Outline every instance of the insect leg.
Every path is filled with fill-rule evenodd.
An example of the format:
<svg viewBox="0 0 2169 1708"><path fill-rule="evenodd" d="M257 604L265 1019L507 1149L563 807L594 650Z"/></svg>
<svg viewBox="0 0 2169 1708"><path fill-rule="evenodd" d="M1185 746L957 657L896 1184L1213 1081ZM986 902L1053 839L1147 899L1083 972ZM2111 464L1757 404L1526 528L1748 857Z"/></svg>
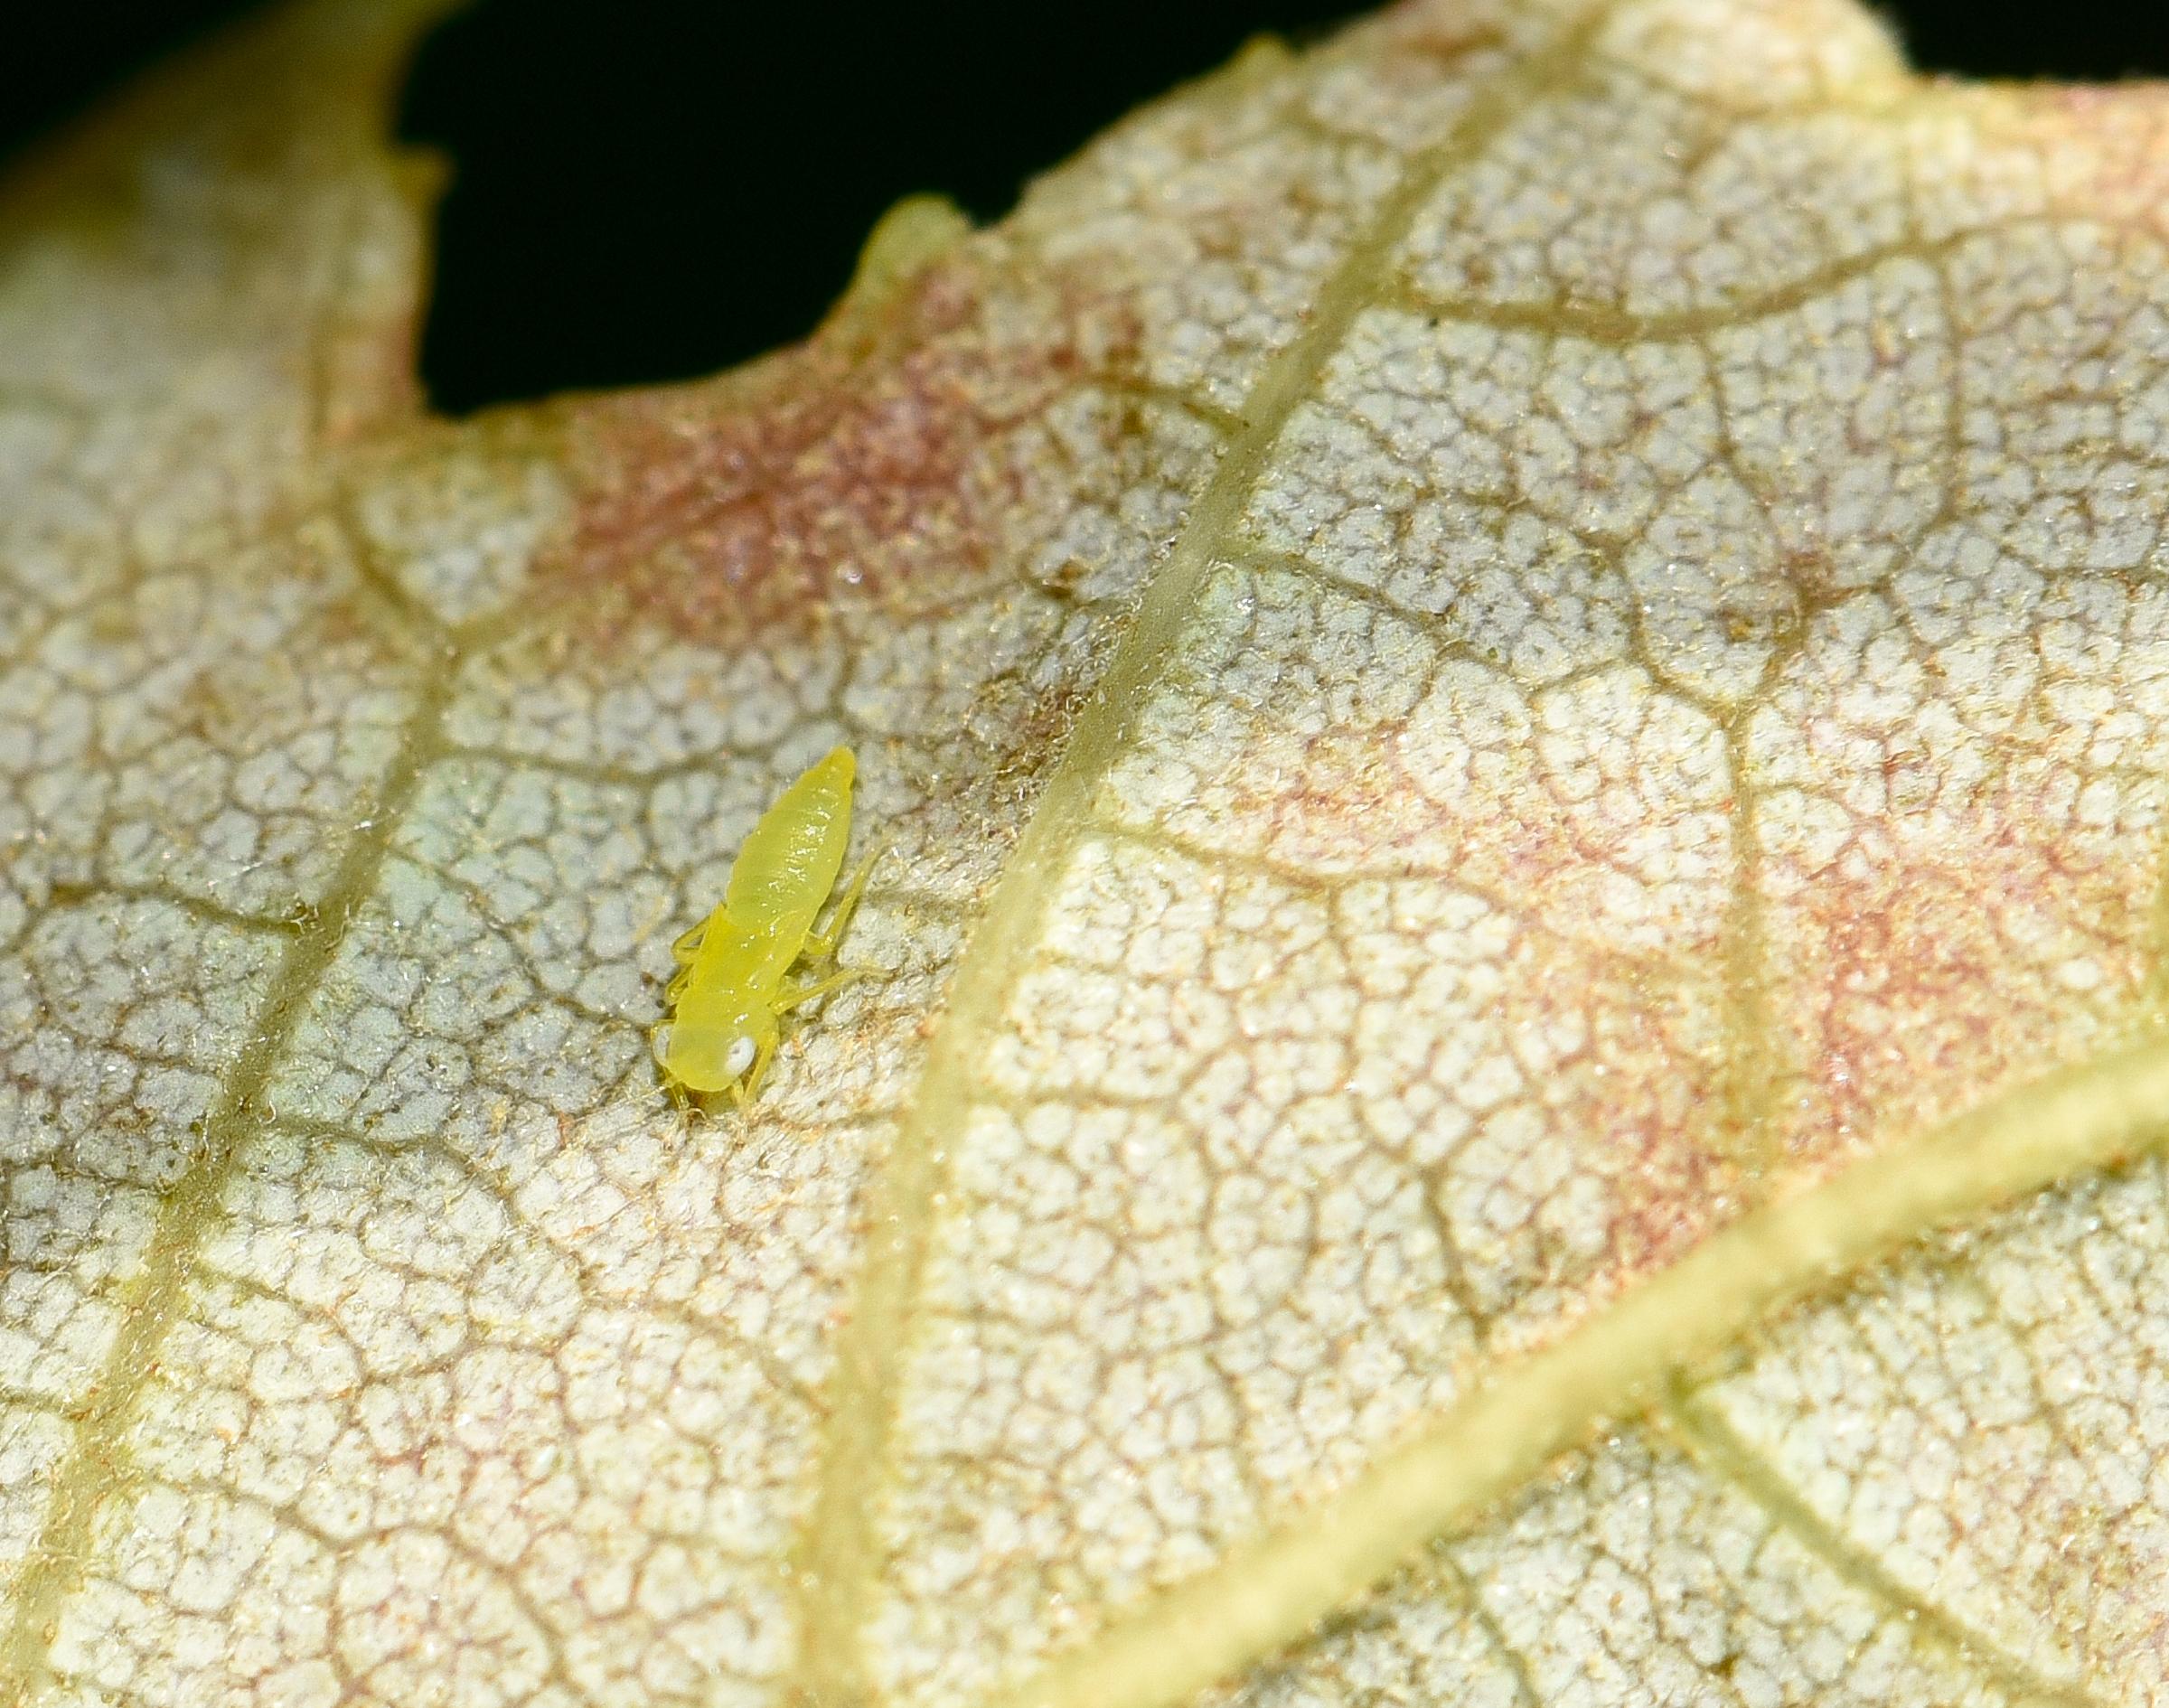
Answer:
<svg viewBox="0 0 2169 1708"><path fill-rule="evenodd" d="M843 969L829 977L795 989L784 991L773 1006L775 1013L781 1014L807 1003L867 976L863 969Z"/></svg>
<svg viewBox="0 0 2169 1708"><path fill-rule="evenodd" d="M888 849L884 842L873 849L863 859L839 901L827 931L809 936L803 953L809 958L824 959L833 955L858 905L862 890L872 869Z"/></svg>
<svg viewBox="0 0 2169 1708"><path fill-rule="evenodd" d="M674 942L671 951L673 961L681 967L689 965L696 955L711 920L705 918Z"/></svg>
<svg viewBox="0 0 2169 1708"><path fill-rule="evenodd" d="M664 1086L675 1106L682 1112L690 1107L690 1099L685 1087L669 1070L663 1037L670 1029L671 1022L666 1019L648 1028L651 1054L662 1074Z"/></svg>
<svg viewBox="0 0 2169 1708"><path fill-rule="evenodd" d="M738 1098L741 1108L750 1102L756 1094L777 1046L777 1040L773 1035L761 1040L757 1047L756 1059L738 1089Z"/></svg>

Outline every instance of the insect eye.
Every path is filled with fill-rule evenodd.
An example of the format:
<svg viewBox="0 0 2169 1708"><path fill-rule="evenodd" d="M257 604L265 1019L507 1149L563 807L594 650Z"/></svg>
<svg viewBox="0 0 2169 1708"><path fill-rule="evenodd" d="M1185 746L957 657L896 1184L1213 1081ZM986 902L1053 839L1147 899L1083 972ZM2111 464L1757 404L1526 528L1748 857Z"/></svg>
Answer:
<svg viewBox="0 0 2169 1708"><path fill-rule="evenodd" d="M734 1040L726 1056L724 1065L726 1075L733 1079L742 1075L752 1067L756 1054L756 1045L752 1037L741 1036Z"/></svg>

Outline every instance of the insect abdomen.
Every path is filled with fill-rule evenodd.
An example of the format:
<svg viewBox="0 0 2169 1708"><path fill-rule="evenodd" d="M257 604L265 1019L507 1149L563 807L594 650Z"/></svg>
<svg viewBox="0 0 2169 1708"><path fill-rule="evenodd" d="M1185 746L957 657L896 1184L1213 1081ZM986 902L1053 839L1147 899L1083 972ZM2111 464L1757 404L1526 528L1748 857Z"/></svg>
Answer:
<svg viewBox="0 0 2169 1708"><path fill-rule="evenodd" d="M835 748L787 788L748 835L733 866L724 906L733 924L749 931L759 930L794 912L805 912L810 921L836 882L849 840L855 761L849 748Z"/></svg>

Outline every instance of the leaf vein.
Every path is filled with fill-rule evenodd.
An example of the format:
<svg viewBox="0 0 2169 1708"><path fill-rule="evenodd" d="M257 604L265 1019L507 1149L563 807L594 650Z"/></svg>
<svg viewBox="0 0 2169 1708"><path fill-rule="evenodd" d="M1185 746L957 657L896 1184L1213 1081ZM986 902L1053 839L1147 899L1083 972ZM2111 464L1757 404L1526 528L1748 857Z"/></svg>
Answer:
<svg viewBox="0 0 2169 1708"><path fill-rule="evenodd" d="M70 1451L50 1472L47 1516L16 1587L11 1618L0 1631L0 1705L27 1708L51 1681L51 1648L61 1606L88 1573L96 1516L127 1457L127 1435L139 1404L159 1375L159 1350L183 1311L202 1234L221 1216L223 1194L247 1146L275 1124L265 1094L315 990L340 953L389 853L391 837L435 753L454 671L425 676L419 699L362 821L368 828L349 847L317 909L291 940L203 1128L201 1149L189 1171L165 1194L136 1279L118 1298L122 1325L82 1412Z"/></svg>
<svg viewBox="0 0 2169 1708"><path fill-rule="evenodd" d="M1704 1470L1747 1498L1779 1529L1790 1536L1853 1590L1878 1606L1915 1640L1942 1650L1980 1672L2014 1701L2033 1708L2102 1708L2083 1691L2046 1678L1940 1607L1901 1584L1870 1554L1854 1544L1822 1519L1702 1395L1676 1383L1672 1393L1653 1415Z"/></svg>
<svg viewBox="0 0 2169 1708"><path fill-rule="evenodd" d="M867 1246L850 1309L839 1334L826 1427L817 1450L811 1503L793 1551L798 1650L793 1682L798 1701L846 1703L873 1700L861 1636L884 1571L879 1516L915 1309L942 1191L942 1155L959 1115L976 1101L975 1047L1000 1021L1080 831L1093 821L1095 793L1131 736L1132 722L1178 644L1186 623L1223 550L1237 538L1241 518L1286 425L1344 343L1357 317L1376 299L1394 252L1439 185L1481 154L1522 112L1530 95L1570 77L1611 7L1608 0L1573 12L1554 42L1500 79L1439 142L1414 158L1321 286L1300 331L1267 365L1236 416L1244 425L1214 470L1071 733L959 965L906 1116L866 1197Z"/></svg>

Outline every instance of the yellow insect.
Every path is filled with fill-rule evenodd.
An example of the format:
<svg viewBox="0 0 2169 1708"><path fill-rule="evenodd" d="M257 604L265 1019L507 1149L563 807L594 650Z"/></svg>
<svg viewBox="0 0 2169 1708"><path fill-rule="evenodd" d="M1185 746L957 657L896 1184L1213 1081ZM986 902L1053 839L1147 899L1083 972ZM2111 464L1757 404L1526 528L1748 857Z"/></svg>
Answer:
<svg viewBox="0 0 2169 1708"><path fill-rule="evenodd" d="M836 882L849 839L855 760L848 747L834 748L787 788L748 833L732 866L723 904L672 947L680 970L664 992L671 1016L653 1031L662 1066L675 1094L702 1096L728 1089L742 1107L754 1097L777 1046L782 1015L859 976L849 971L788 990L783 981L799 959L832 956L879 850L862 861L825 933L813 934L813 923Z"/></svg>

